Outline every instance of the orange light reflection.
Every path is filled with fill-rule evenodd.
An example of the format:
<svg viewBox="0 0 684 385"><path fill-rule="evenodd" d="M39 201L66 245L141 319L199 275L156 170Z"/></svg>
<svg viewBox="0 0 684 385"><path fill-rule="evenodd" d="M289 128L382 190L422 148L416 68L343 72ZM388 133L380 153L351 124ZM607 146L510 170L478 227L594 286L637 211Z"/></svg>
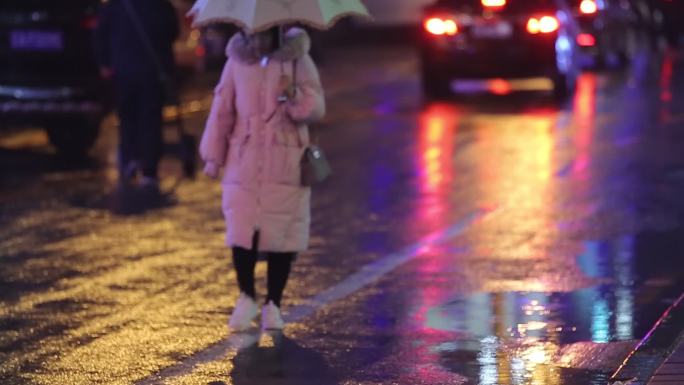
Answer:
<svg viewBox="0 0 684 385"><path fill-rule="evenodd" d="M450 225L450 198L454 176L454 150L459 111L450 105L432 105L420 116L418 136L417 157L420 176L419 181L420 194L414 223L421 231L428 233L444 229ZM417 371L404 373L399 376L405 381L415 383L413 376L436 379L444 378L444 383L453 376L436 363L432 347L451 337L451 332L430 327L430 311L445 301L450 294L435 277L453 267L455 256L449 253L444 245L439 243L427 243L420 251L420 261L415 274L415 295L411 301L414 305L410 312L409 324L419 331L421 344L416 345L410 364Z"/></svg>
<svg viewBox="0 0 684 385"><path fill-rule="evenodd" d="M443 193L444 187L452 178L452 161L454 141L456 126L456 112L451 106L435 105L425 112L420 121L420 129L419 150L421 154L421 168L422 172L421 185L423 192L428 194Z"/></svg>
<svg viewBox="0 0 684 385"><path fill-rule="evenodd" d="M573 173L576 178L583 179L587 179L589 175L589 169L591 158L591 147L593 140L595 128L596 102L597 79L595 74L583 74L578 78L577 87L574 103L574 114L577 122L575 140L575 144L577 151L576 161L573 165Z"/></svg>

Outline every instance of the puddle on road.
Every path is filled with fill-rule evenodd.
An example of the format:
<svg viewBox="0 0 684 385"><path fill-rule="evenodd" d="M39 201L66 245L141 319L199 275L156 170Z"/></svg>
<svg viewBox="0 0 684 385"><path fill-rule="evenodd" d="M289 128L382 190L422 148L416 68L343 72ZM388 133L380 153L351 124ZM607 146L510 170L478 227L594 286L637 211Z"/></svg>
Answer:
<svg viewBox="0 0 684 385"><path fill-rule="evenodd" d="M632 315L622 313L629 308L619 304L620 300L608 286L599 286L567 293L510 292L500 293L480 293L456 297L447 303L431 308L426 314L424 328L435 331L452 333L461 337L454 340L441 342L429 348L430 352L437 355L441 365L453 372L471 379L478 379L480 385L523 384L557 385L562 384L605 384L610 373L635 345L633 324L624 321L633 319Z"/></svg>
<svg viewBox="0 0 684 385"><path fill-rule="evenodd" d="M583 251L575 260L583 274L602 283L594 286L566 292L504 291L453 295L430 307L418 309L409 320L422 336L432 335L414 346L456 375L475 380L481 385L533 385L606 384L609 376L647 332L668 304L668 293L679 293L677 252L681 250L681 231L677 229L664 232L644 232L634 236L622 236L607 240L583 242Z"/></svg>

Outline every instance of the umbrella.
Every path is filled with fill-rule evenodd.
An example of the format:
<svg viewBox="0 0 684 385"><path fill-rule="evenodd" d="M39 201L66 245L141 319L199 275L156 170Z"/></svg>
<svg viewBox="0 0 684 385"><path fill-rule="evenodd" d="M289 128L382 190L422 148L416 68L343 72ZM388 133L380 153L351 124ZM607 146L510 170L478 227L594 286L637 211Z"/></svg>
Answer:
<svg viewBox="0 0 684 385"><path fill-rule="evenodd" d="M251 32L259 32L278 25L293 23L302 23L318 29L329 29L342 17L354 15L364 17L370 17L366 8L360 0L198 0L187 15L194 17L193 26L203 26L214 23L221 22L233 23Z"/></svg>

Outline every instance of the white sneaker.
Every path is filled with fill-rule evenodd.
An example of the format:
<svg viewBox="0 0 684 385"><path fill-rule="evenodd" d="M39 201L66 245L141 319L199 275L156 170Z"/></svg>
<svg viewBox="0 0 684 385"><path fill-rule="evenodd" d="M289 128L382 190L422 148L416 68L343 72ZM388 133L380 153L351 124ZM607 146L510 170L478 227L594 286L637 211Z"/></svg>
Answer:
<svg viewBox="0 0 684 385"><path fill-rule="evenodd" d="M229 322L229 327L233 330L238 331L242 331L251 327L252 320L258 315L258 307L253 298L244 293L241 293L237 301Z"/></svg>
<svg viewBox="0 0 684 385"><path fill-rule="evenodd" d="M144 188L154 189L158 190L159 188L159 179L154 177L143 176L140 182L140 186Z"/></svg>
<svg viewBox="0 0 684 385"><path fill-rule="evenodd" d="M269 301L262 309L262 317L261 321L263 330L282 330L284 327L284 321L283 321L280 309L272 302L274 301Z"/></svg>

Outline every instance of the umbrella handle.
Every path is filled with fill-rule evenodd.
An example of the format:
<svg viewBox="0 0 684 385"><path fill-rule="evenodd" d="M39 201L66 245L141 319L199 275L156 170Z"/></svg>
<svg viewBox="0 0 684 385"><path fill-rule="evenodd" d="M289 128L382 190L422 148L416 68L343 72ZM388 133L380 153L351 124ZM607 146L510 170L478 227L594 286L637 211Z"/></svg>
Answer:
<svg viewBox="0 0 684 385"><path fill-rule="evenodd" d="M278 48L281 48L284 44L285 39L285 35L284 26L280 25L281 26L278 26L279 33L278 34Z"/></svg>

